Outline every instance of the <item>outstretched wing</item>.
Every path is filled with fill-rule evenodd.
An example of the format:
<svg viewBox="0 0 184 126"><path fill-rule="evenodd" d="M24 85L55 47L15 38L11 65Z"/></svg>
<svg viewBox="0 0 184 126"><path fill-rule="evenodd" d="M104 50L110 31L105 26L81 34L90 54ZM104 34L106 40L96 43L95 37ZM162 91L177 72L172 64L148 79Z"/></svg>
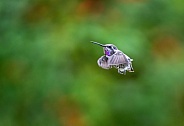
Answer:
<svg viewBox="0 0 184 126"><path fill-rule="evenodd" d="M107 60L108 62L108 58L105 56L103 56L99 58L97 62L99 66L103 68L104 69L110 69L112 67L108 64Z"/></svg>
<svg viewBox="0 0 184 126"><path fill-rule="evenodd" d="M116 52L116 53L111 56L107 57L110 58L108 60L108 64L111 65L116 65L123 64L127 65L129 62L127 58L123 52L119 51Z"/></svg>

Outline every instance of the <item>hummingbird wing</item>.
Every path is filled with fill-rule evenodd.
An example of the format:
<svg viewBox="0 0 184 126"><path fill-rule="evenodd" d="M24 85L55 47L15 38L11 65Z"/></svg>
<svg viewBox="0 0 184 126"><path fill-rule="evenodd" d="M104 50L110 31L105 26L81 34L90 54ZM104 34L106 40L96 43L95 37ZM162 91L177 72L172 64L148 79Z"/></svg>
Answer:
<svg viewBox="0 0 184 126"><path fill-rule="evenodd" d="M101 56L98 60L97 62L99 67L102 67L104 69L110 69L112 67L108 64L107 60L108 62L108 58L104 55L105 56Z"/></svg>
<svg viewBox="0 0 184 126"><path fill-rule="evenodd" d="M108 57L109 59L108 60L108 64L111 65L117 65L121 64L128 65L129 62L125 54L122 52L118 50L119 51L114 52L116 53L114 54L113 55Z"/></svg>

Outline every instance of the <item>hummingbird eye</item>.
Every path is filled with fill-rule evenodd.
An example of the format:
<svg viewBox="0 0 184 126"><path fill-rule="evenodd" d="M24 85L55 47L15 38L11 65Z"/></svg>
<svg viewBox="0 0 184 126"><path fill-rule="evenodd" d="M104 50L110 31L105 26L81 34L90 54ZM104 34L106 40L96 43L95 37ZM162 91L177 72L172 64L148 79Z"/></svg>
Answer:
<svg viewBox="0 0 184 126"><path fill-rule="evenodd" d="M117 47L113 46L112 48L116 50L117 50Z"/></svg>
<svg viewBox="0 0 184 126"><path fill-rule="evenodd" d="M107 48L112 49L112 47L110 46L106 46Z"/></svg>

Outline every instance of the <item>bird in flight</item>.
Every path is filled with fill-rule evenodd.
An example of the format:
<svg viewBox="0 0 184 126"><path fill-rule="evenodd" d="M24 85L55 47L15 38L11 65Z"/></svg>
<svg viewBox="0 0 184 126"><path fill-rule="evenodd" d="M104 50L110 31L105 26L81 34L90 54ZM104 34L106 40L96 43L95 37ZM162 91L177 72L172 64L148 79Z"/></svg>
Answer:
<svg viewBox="0 0 184 126"><path fill-rule="evenodd" d="M103 68L104 69L109 69L113 67L117 69L118 69L118 73L126 75L126 71L130 72L134 72L132 65L132 63L133 59L132 59L122 52L123 51L118 50L118 49L115 45L111 44L106 44L104 45L97 42L91 41L93 44L96 44L102 47L103 47L104 55L100 57L97 61L98 66Z"/></svg>

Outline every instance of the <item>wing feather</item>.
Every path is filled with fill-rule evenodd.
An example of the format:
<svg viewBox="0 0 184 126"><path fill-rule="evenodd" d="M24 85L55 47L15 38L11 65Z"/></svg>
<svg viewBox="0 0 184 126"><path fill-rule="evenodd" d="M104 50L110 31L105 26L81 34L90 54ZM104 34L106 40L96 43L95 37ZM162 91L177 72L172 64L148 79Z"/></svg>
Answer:
<svg viewBox="0 0 184 126"><path fill-rule="evenodd" d="M105 56L103 56L99 58L97 62L100 68L101 67L104 69L110 69L112 67L108 64L107 60L108 62L108 58Z"/></svg>
<svg viewBox="0 0 184 126"><path fill-rule="evenodd" d="M128 64L128 61L123 52L119 51L116 52L116 53L109 57L108 62L109 65L115 65L124 64Z"/></svg>

